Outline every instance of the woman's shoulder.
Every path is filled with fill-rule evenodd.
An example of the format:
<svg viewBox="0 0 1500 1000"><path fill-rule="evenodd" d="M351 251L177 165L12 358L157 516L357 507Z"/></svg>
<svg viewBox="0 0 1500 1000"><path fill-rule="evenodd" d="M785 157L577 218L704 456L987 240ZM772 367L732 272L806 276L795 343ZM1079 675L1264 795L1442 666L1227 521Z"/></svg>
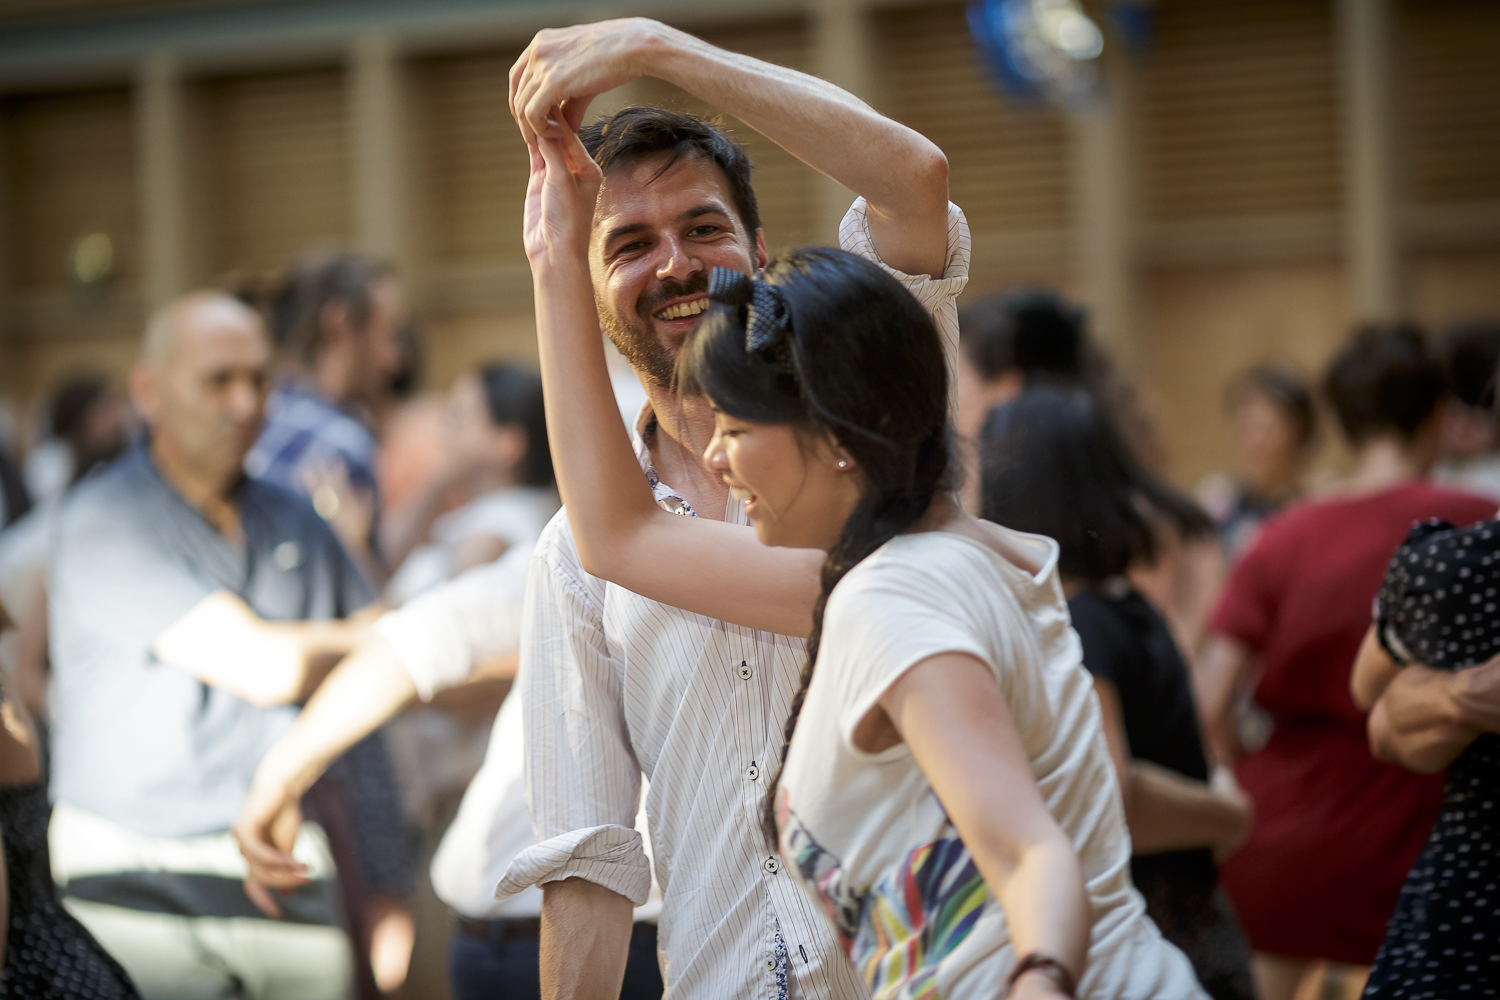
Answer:
<svg viewBox="0 0 1500 1000"><path fill-rule="evenodd" d="M1051 540L985 525L1006 534L1004 541L1029 553L1027 567L1019 566L982 541L947 531L926 531L897 536L852 568L829 595L828 617L840 619L852 613L862 619L897 616L904 610L944 618L970 618L976 615L990 621L1014 612L1024 616L1036 605L1062 602L1061 592L1055 585L1055 544Z"/></svg>
<svg viewBox="0 0 1500 1000"><path fill-rule="evenodd" d="M899 535L893 538L852 569L845 578L865 586L881 584L898 580L926 580L942 590L965 589L978 581L999 580L1014 576L1026 577L1030 575L995 549L974 538L944 530L932 530Z"/></svg>

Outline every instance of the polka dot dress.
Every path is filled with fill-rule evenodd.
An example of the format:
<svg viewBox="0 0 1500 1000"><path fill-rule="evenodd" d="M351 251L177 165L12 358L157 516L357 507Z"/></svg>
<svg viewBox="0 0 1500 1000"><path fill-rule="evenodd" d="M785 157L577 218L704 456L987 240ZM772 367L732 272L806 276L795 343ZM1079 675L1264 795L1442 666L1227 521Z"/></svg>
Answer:
<svg viewBox="0 0 1500 1000"><path fill-rule="evenodd" d="M1500 736L1486 733L1469 746L1449 768L1441 813L1427 843L1407 879L1370 976L1364 998L1423 1000L1430 998L1500 996L1500 807ZM1442 521L1415 526L1392 560L1376 606L1377 633L1383 647L1400 663L1420 662L1436 668L1455 670L1484 663L1500 650L1500 522L1490 520L1459 530Z"/></svg>
<svg viewBox="0 0 1500 1000"><path fill-rule="evenodd" d="M0 827L3 831L10 906L3 974L0 978L0 997L33 1000L139 1000L127 974L60 904L51 876L47 842L47 829L51 811L44 784L38 783L0 788Z"/></svg>

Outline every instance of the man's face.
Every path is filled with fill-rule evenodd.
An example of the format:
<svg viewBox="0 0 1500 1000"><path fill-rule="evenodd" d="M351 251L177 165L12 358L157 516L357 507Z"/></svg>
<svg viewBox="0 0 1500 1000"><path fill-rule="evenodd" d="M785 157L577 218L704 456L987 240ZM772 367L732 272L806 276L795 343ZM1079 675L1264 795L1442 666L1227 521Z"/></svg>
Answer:
<svg viewBox="0 0 1500 1000"><path fill-rule="evenodd" d="M643 377L661 388L672 388L676 354L708 305L706 293L711 268L723 265L750 274L767 260L759 233L747 233L734 207L727 178L716 164L699 156L684 156L657 178L667 153L621 166L605 177L598 196L590 254L595 297L604 330L621 353Z"/></svg>
<svg viewBox="0 0 1500 1000"><path fill-rule="evenodd" d="M224 302L211 300L196 306L180 319L182 326L151 378L142 408L153 431L187 463L204 476L232 482L261 429L271 353L265 334L253 316Z"/></svg>
<svg viewBox="0 0 1500 1000"><path fill-rule="evenodd" d="M399 282L392 278L384 278L370 287L370 310L368 320L357 336L364 341L362 349L357 352L357 369L353 393L371 405L377 404L386 394L392 379L400 369L403 359L403 350L399 337L400 329L407 319L404 298Z"/></svg>

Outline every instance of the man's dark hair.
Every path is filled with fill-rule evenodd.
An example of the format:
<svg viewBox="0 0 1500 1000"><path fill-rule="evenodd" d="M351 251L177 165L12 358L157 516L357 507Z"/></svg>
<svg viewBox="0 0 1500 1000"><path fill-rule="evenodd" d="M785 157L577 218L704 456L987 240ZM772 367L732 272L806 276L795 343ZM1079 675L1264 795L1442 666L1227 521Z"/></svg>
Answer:
<svg viewBox="0 0 1500 1000"><path fill-rule="evenodd" d="M1410 440L1432 415L1447 389L1443 368L1430 351L1422 331L1414 322L1368 323L1357 327L1344 347L1332 359L1324 377L1323 388L1350 443L1357 447L1380 433L1393 433Z"/></svg>
<svg viewBox="0 0 1500 1000"><path fill-rule="evenodd" d="M1240 374L1230 383L1226 396L1226 409L1232 414L1239 409L1249 395L1256 392L1271 402L1296 428L1298 444L1305 448L1311 443L1316 431L1316 408L1312 392L1306 379L1297 370L1282 364L1267 361Z"/></svg>
<svg viewBox="0 0 1500 1000"><path fill-rule="evenodd" d="M332 251L312 251L296 259L267 297L265 312L274 344L282 355L305 365L314 364L322 348L322 317L325 307L332 303L342 303L347 307L349 321L354 330L362 329L371 316L371 287L394 274L387 264L362 254Z"/></svg>
<svg viewBox="0 0 1500 1000"><path fill-rule="evenodd" d="M520 466L524 485L542 487L553 486L555 479L547 435L542 381L535 374L513 365L494 362L481 368L479 373L491 422L497 426L514 424L521 428L527 439L527 450Z"/></svg>
<svg viewBox="0 0 1500 1000"><path fill-rule="evenodd" d="M696 115L649 107L629 107L581 129L579 135L586 149L606 176L622 166L665 153L670 155L652 180L662 175L684 156L703 158L717 165L726 177L734 207L752 240L761 226L757 202L751 179L752 165L743 148L714 123Z"/></svg>
<svg viewBox="0 0 1500 1000"><path fill-rule="evenodd" d="M1488 409L1495 405L1497 367L1500 367L1500 323L1493 320L1472 320L1453 325L1446 330L1441 339L1441 352L1453 395L1467 407Z"/></svg>
<svg viewBox="0 0 1500 1000"><path fill-rule="evenodd" d="M1023 287L985 297L962 308L959 314L961 344L969 361L986 381L998 378L1011 368L1019 371L1025 379L1037 376L1076 379L1083 375L1087 319L1082 309L1067 302L1057 291L1045 287L1027 288Z"/></svg>

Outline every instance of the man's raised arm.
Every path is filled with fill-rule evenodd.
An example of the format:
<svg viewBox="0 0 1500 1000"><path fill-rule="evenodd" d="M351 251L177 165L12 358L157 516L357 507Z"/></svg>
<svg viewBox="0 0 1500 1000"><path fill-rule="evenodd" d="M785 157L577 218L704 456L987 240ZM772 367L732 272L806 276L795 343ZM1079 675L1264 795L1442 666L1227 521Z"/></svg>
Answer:
<svg viewBox="0 0 1500 1000"><path fill-rule="evenodd" d="M941 276L947 261L947 160L939 148L919 133L877 113L859 98L817 77L718 48L688 34L642 17L540 31L513 67L510 76L512 110L528 143L547 128L550 109L558 107L575 130L592 98L646 74L675 85L751 126L805 163L867 199L870 234L883 261L892 268L913 275Z"/></svg>

